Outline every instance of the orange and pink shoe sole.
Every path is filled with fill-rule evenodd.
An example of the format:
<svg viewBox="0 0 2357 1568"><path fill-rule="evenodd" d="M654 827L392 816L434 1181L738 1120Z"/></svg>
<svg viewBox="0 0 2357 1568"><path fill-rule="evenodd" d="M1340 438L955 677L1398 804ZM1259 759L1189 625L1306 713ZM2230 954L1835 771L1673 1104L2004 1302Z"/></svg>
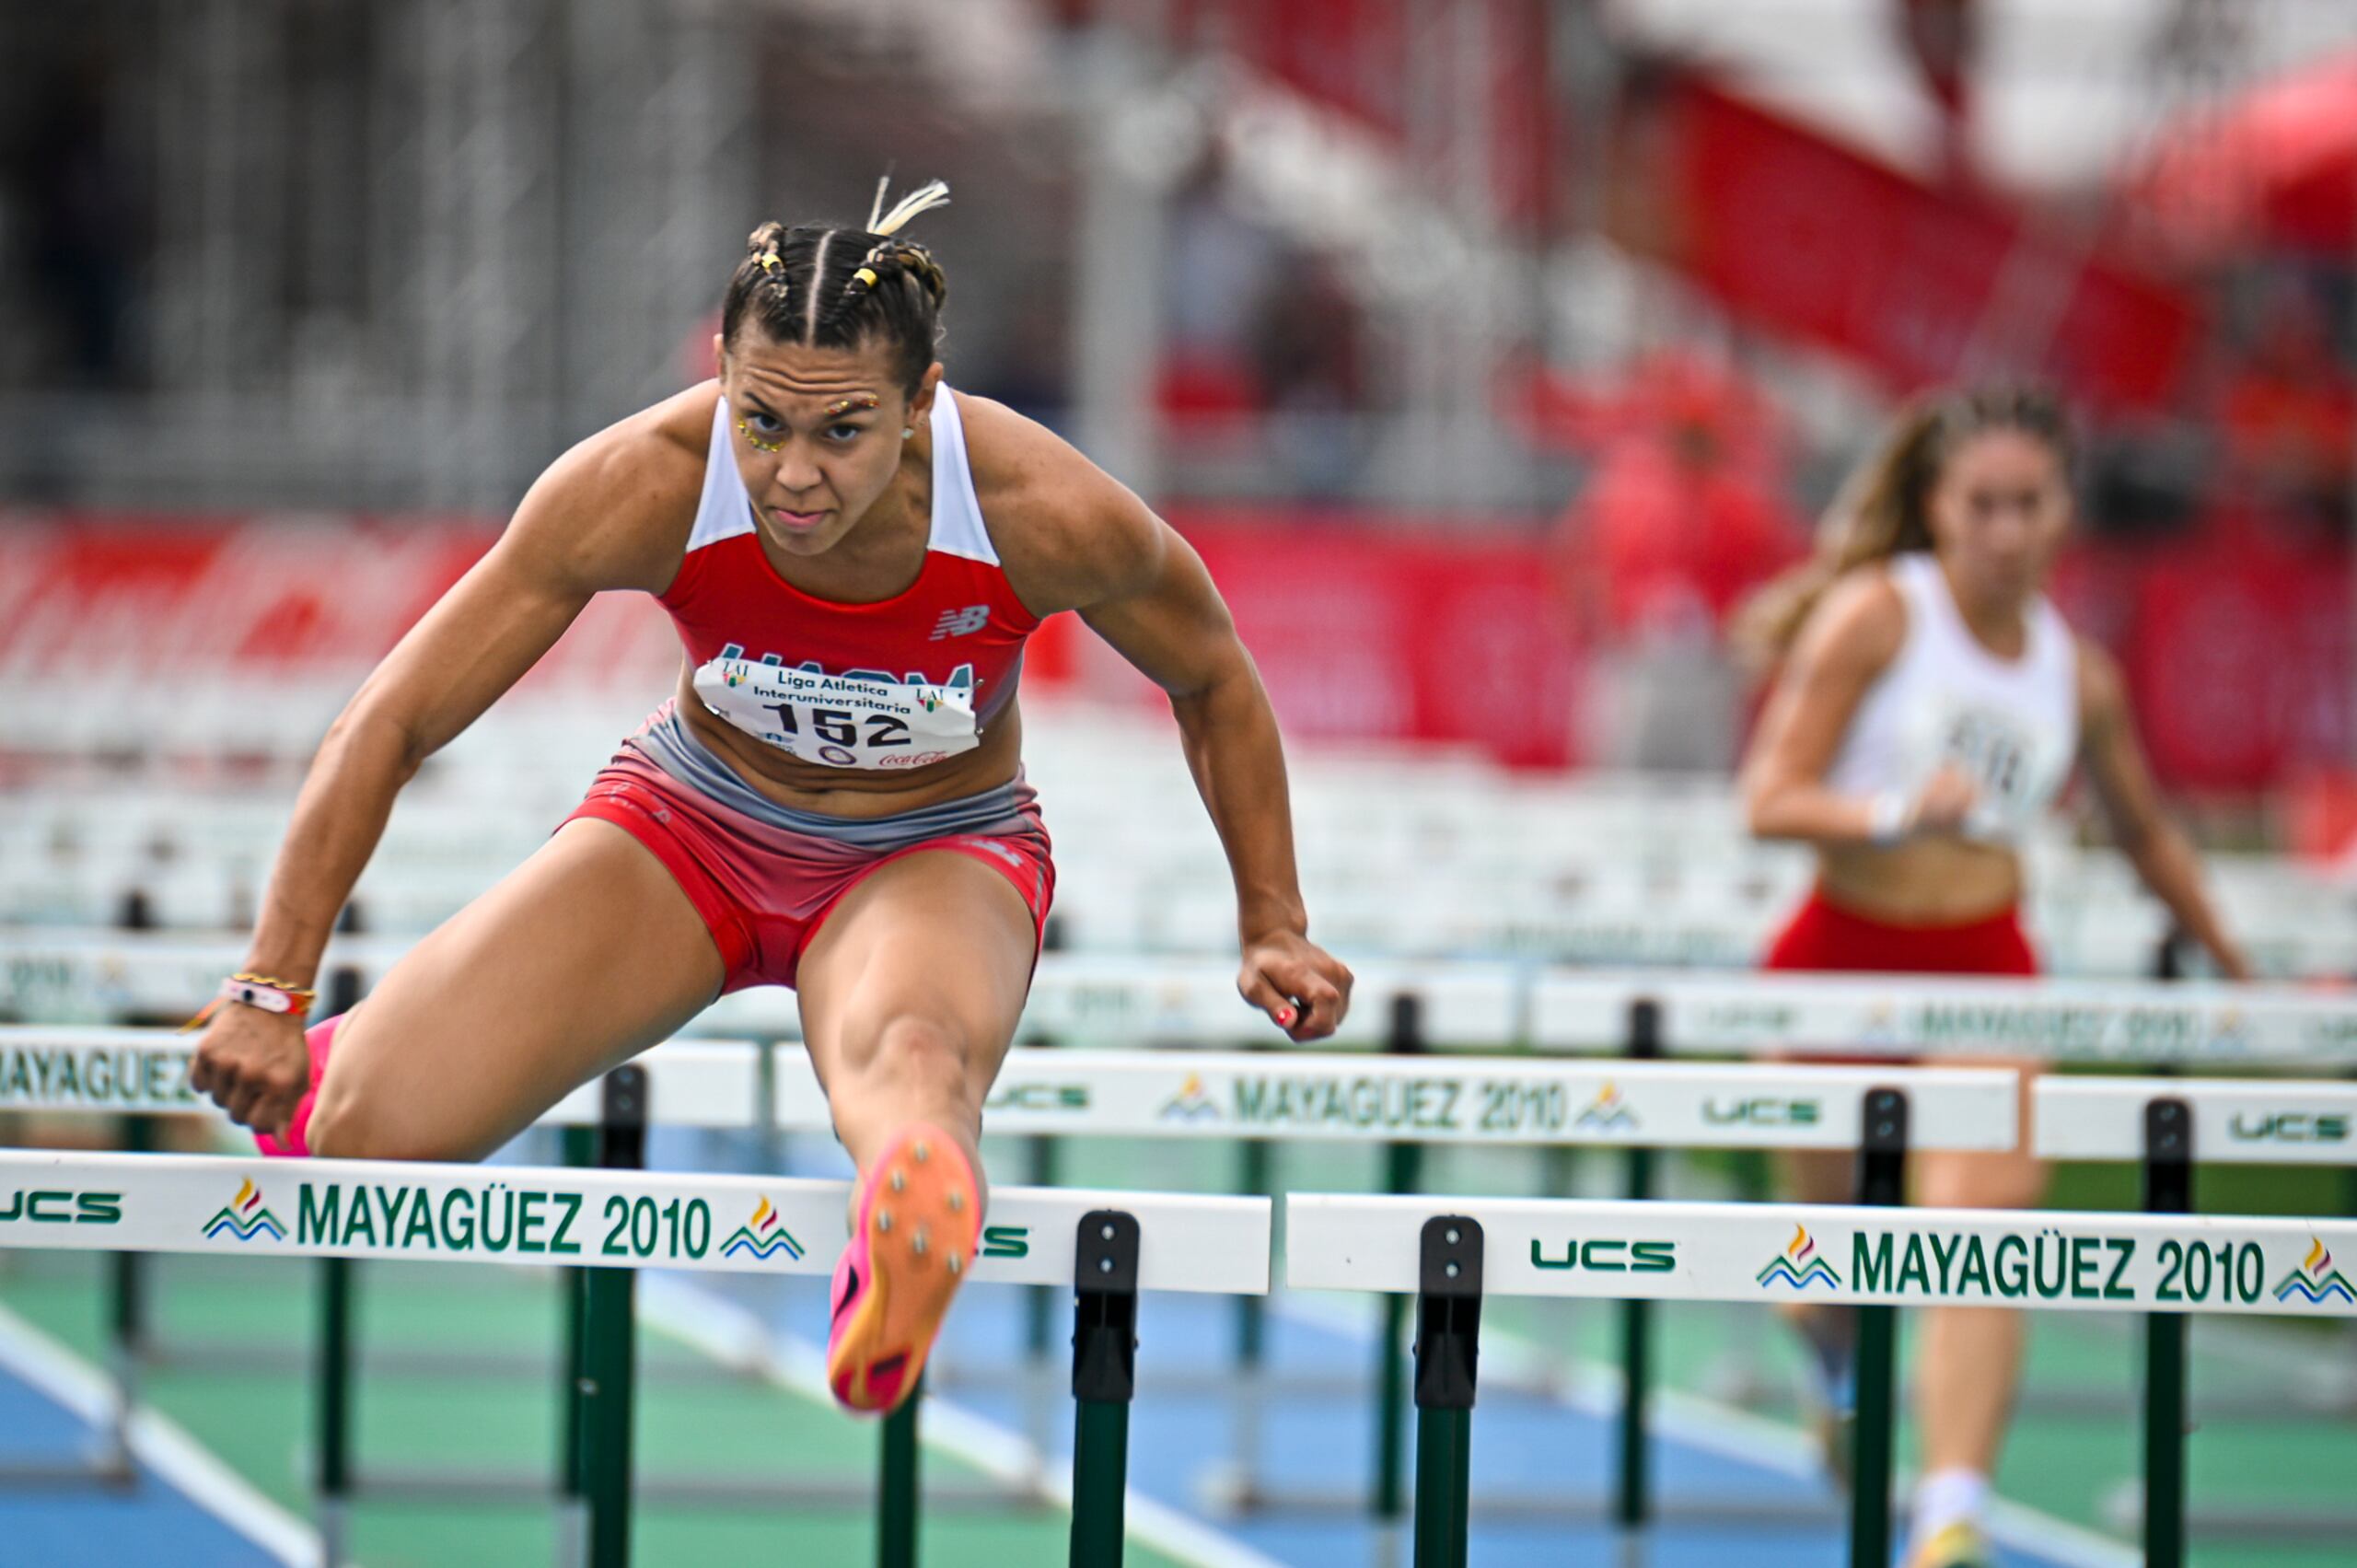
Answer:
<svg viewBox="0 0 2357 1568"><path fill-rule="evenodd" d="M915 1388L950 1302L974 1260L981 1231L979 1184L962 1148L935 1128L918 1123L894 1136L863 1179L853 1235L834 1274L828 1381L839 1402L854 1411L882 1414L897 1408Z"/></svg>

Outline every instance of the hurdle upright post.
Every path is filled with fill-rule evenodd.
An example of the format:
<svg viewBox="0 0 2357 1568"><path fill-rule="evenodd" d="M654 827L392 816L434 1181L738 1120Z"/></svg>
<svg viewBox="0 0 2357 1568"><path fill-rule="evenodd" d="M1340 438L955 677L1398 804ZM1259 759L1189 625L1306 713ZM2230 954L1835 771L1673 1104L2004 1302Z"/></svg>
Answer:
<svg viewBox="0 0 2357 1568"><path fill-rule="evenodd" d="M1123 1558L1129 1405L1133 1398L1140 1227L1133 1214L1104 1209L1086 1214L1078 1221L1074 1270L1075 1298L1072 1385L1075 1419L1069 1562L1075 1568L1118 1568Z"/></svg>
<svg viewBox="0 0 2357 1568"><path fill-rule="evenodd" d="M582 1450L582 1404L587 1377L586 1320L589 1271L586 1269L565 1269L561 1296L557 1538L556 1568L578 1568L586 1551L586 1523ZM597 1162L598 1132L593 1127L569 1126L560 1130L561 1159L567 1167L591 1167Z"/></svg>
<svg viewBox="0 0 2357 1568"><path fill-rule="evenodd" d="M1642 1527L1649 1514L1649 1476L1646 1442L1650 1376L1650 1329L1652 1303L1632 1296L1619 1303L1624 1389L1619 1424L1614 1512L1615 1524L1625 1530ZM1657 1061L1662 1050L1661 1006L1655 999L1643 996L1631 1002L1626 1046L1631 1060ZM1627 1151L1626 1196L1634 1202L1654 1197L1655 1150L1637 1144Z"/></svg>
<svg viewBox="0 0 2357 1568"><path fill-rule="evenodd" d="M108 1367L111 1388L104 1449L98 1465L103 1477L129 1484L137 1475L129 1440L130 1424L137 1404L140 1371L150 1351L147 1323L149 1261L144 1255L128 1251L110 1254L107 1263L109 1281ZM127 932L153 931L157 923L146 889L135 887L126 892L119 906L116 928ZM131 1113L119 1119L120 1146L127 1152L150 1152L153 1147L153 1122L149 1117Z"/></svg>
<svg viewBox="0 0 2357 1568"><path fill-rule="evenodd" d="M2145 1318L2142 1527L2145 1568L2183 1568L2185 1555L2187 1398L2187 1318L2177 1314L2151 1313ZM2184 1098L2165 1096L2146 1103L2143 1123L2144 1209L2151 1214L2184 1214L2191 1212L2193 1143L2190 1108Z"/></svg>
<svg viewBox="0 0 2357 1568"><path fill-rule="evenodd" d="M1380 1521L1399 1517L1404 1503L1403 1447L1409 1396L1406 1361L1401 1346L1406 1323L1407 1299L1388 1294L1382 1300L1377 1366L1378 1396L1376 1467L1372 1513ZM1393 996L1387 1051L1396 1055L1420 1055L1424 1049L1421 997L1411 993L1402 993ZM1385 1191L1395 1195L1413 1192L1421 1180L1422 1144L1396 1141L1385 1145Z"/></svg>
<svg viewBox="0 0 2357 1568"><path fill-rule="evenodd" d="M1482 1290L1483 1231L1479 1222L1466 1215L1441 1215L1427 1220L1421 1230L1414 1400L1418 1409L1413 1568L1464 1568L1469 1551L1469 1450L1470 1417L1476 1400L1480 1318Z"/></svg>
<svg viewBox="0 0 2357 1568"><path fill-rule="evenodd" d="M633 1268L591 1266L580 1271L588 1277L584 1309L580 1422L580 1480L586 1502L586 1568L629 1568L635 1333ZM598 1165L605 1169L643 1169L649 1111L646 1070L628 1064L607 1074L603 1081L603 1113L599 1130Z"/></svg>
<svg viewBox="0 0 2357 1568"><path fill-rule="evenodd" d="M1854 1378L1856 1403L1852 1467L1850 1568L1887 1568L1890 1554L1897 1342L1895 1307L1876 1305L1857 1307ZM1905 1160L1910 1127L1909 1103L1903 1090L1873 1087L1864 1096L1858 1167L1858 1202L1870 1206L1898 1206L1903 1202Z"/></svg>
<svg viewBox="0 0 2357 1568"><path fill-rule="evenodd" d="M326 1568L337 1568L345 1561L353 1481L355 1288L355 1260L330 1256L319 1260L319 1318L315 1373L317 1436L315 1462L316 1521ZM356 1007L366 988L358 967L345 963L331 970L321 989L323 1019L337 1017ZM366 924L360 904L353 900L340 912L335 929L344 935L359 934Z"/></svg>
<svg viewBox="0 0 2357 1568"><path fill-rule="evenodd" d="M99 1467L106 1477L128 1484L135 1480L136 1470L128 1433L137 1405L141 1368L151 1351L149 1326L150 1274L145 1254L122 1252L110 1255L111 1304L108 1357L112 1397L109 1411L106 1448ZM145 1114L122 1116L120 1147L130 1153L152 1153L156 1143L155 1119Z"/></svg>
<svg viewBox="0 0 2357 1568"><path fill-rule="evenodd" d="M919 1422L924 1393L923 1375L903 1402L884 1420L880 1439L877 1515L877 1559L879 1568L913 1568L917 1562L922 1504Z"/></svg>

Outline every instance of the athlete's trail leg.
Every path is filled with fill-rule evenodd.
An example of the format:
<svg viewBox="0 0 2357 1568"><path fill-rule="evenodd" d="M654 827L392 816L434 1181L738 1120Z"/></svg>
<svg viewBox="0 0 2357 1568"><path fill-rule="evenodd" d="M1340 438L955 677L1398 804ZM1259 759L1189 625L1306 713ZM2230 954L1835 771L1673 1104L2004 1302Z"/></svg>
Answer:
<svg viewBox="0 0 2357 1568"><path fill-rule="evenodd" d="M661 863L621 828L602 820L569 821L521 866L411 949L339 1028L308 1130L313 1153L334 1157L470 1160L490 1154L575 1086L667 1038L714 999L723 981L722 959L700 915Z"/></svg>

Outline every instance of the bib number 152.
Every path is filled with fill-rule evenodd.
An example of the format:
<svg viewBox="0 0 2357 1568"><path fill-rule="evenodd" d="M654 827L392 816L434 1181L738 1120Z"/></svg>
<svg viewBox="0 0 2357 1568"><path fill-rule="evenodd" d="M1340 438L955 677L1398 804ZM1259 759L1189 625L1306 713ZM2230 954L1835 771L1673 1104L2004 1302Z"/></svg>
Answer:
<svg viewBox="0 0 2357 1568"><path fill-rule="evenodd" d="M777 715L781 730L789 737L798 737L807 732L820 742L845 748L860 745L859 716L850 710L780 702L764 704L765 708ZM884 714L866 714L868 731L864 744L871 749L911 744L908 723L900 717Z"/></svg>

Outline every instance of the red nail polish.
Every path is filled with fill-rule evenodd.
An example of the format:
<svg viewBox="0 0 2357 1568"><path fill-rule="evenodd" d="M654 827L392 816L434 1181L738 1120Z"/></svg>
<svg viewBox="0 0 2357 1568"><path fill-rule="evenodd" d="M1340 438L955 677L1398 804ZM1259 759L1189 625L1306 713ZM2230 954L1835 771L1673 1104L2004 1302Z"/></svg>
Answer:
<svg viewBox="0 0 2357 1568"><path fill-rule="evenodd" d="M1276 1018L1282 1027L1291 1027L1294 1021L1294 1014L1292 1008L1280 1009Z"/></svg>

